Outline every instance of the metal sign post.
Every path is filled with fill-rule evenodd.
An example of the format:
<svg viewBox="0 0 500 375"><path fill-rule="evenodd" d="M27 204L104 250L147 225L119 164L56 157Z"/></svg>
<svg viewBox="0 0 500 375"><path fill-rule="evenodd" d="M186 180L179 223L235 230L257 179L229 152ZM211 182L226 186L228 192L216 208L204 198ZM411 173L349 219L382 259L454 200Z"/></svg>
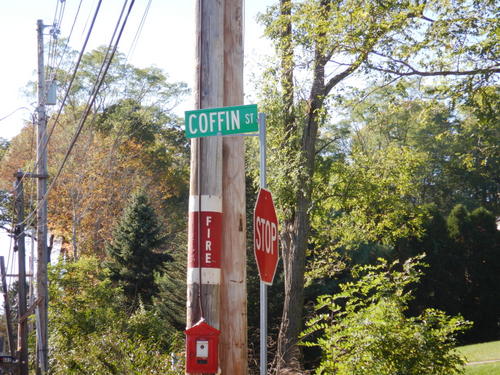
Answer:
<svg viewBox="0 0 500 375"><path fill-rule="evenodd" d="M266 375L267 369L267 295L267 285L262 281L260 281L260 375ZM259 134L260 156L260 188L267 188L266 173L266 121L265 114L259 113L258 117L259 125Z"/></svg>

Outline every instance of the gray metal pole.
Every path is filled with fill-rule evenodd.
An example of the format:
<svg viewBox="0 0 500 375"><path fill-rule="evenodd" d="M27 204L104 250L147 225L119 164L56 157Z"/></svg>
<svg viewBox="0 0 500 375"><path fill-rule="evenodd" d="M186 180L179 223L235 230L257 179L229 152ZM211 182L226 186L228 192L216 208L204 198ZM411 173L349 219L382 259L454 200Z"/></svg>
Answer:
<svg viewBox="0 0 500 375"><path fill-rule="evenodd" d="M38 360L39 368L43 374L48 370L48 291L47 262L48 258L47 251L47 200L45 196L47 191L47 168L46 125L47 121L45 108L46 98L44 63L44 49L43 34L44 26L42 20L37 20L37 27L38 55L38 99L37 154L37 222L37 289L38 297L42 299L39 305L40 328L41 330L40 335L41 341L38 345Z"/></svg>
<svg viewBox="0 0 500 375"><path fill-rule="evenodd" d="M267 286L264 282L260 281L260 375L266 375L267 371L267 297ZM260 156L260 188L267 188L266 163L267 158L266 151L266 117L264 113L259 113L259 134Z"/></svg>

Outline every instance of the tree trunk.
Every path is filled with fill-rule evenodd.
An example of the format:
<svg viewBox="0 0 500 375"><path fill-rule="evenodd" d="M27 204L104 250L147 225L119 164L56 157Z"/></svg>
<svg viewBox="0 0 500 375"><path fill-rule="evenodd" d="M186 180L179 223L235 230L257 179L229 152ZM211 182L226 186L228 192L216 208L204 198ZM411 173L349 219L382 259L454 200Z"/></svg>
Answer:
<svg viewBox="0 0 500 375"><path fill-rule="evenodd" d="M278 341L277 362L278 371L284 367L296 368L300 367L301 354L296 342L302 328L304 297L304 279L307 247L310 228L309 210L311 206L312 192L313 187L312 182L316 150L317 133L321 120L320 111L324 104L325 87L324 82L324 66L319 52L316 57L316 64L314 72L314 79L309 101L309 109L307 115L307 123L304 129L301 147L302 157L301 169L305 172L299 175L295 211L293 217L285 223L283 246L283 257L285 281L285 297L281 324Z"/></svg>

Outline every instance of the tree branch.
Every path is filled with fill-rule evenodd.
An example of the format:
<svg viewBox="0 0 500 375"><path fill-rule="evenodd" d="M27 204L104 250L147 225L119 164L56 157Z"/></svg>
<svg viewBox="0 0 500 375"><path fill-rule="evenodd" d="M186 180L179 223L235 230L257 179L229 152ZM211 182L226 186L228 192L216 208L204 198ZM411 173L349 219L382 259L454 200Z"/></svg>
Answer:
<svg viewBox="0 0 500 375"><path fill-rule="evenodd" d="M370 52L377 56L387 59L391 60L393 62L400 64L409 69L409 71L404 72L392 69L377 67L369 63L370 68L381 72L398 75L399 76L439 76L458 75L456 76L465 75L472 75L484 73L496 73L500 72L500 68L498 64L495 64L484 68L480 68L469 70L445 70L432 72L422 71L415 68L409 63L405 61L399 59L395 59L382 53L375 51Z"/></svg>
<svg viewBox="0 0 500 375"><path fill-rule="evenodd" d="M328 95L329 93L333 88L335 86L340 82L351 74L360 66L363 59L360 58L346 69L342 72L336 75L329 80L325 86L325 95Z"/></svg>
<svg viewBox="0 0 500 375"><path fill-rule="evenodd" d="M327 142L314 152L316 153L314 154L318 155L325 149L330 145L335 142L343 138L341 137L334 137Z"/></svg>
<svg viewBox="0 0 500 375"><path fill-rule="evenodd" d="M410 67L410 71L403 72L395 70L380 67L370 66L374 70L395 75L402 76L447 76L451 75L460 76L472 75L488 73L500 73L500 67L496 67L499 65L493 65L488 67L462 71L456 70L430 71L432 72L424 71L420 71L416 69Z"/></svg>

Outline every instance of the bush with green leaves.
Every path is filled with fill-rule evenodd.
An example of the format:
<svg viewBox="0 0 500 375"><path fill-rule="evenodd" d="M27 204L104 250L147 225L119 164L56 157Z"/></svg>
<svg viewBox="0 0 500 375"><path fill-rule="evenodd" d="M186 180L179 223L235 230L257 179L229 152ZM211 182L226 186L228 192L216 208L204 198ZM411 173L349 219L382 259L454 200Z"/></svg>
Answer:
<svg viewBox="0 0 500 375"><path fill-rule="evenodd" d="M321 296L316 306L317 314L306 323L308 327L301 335L303 345L320 347L322 354L321 364L316 370L316 374L355 375L450 375L463 373L464 360L454 350L457 335L470 327L470 323L459 316L451 317L436 309L427 309L417 317L406 317L407 306L412 297L413 288L422 275L422 257L410 259L401 265L397 262L392 263L379 259L379 264L353 267L353 281L341 284L339 293Z"/></svg>
<svg viewBox="0 0 500 375"><path fill-rule="evenodd" d="M76 262L61 262L50 270L50 280L49 326L50 366L52 375L87 374L105 375L110 374L164 374L171 375L184 373L182 363L173 366L173 359L180 360L177 354L183 350L183 334L169 325L166 320L155 311L141 306L130 315L126 299L121 288L113 285L109 278L109 270L103 267L99 259L91 257L83 257Z"/></svg>

